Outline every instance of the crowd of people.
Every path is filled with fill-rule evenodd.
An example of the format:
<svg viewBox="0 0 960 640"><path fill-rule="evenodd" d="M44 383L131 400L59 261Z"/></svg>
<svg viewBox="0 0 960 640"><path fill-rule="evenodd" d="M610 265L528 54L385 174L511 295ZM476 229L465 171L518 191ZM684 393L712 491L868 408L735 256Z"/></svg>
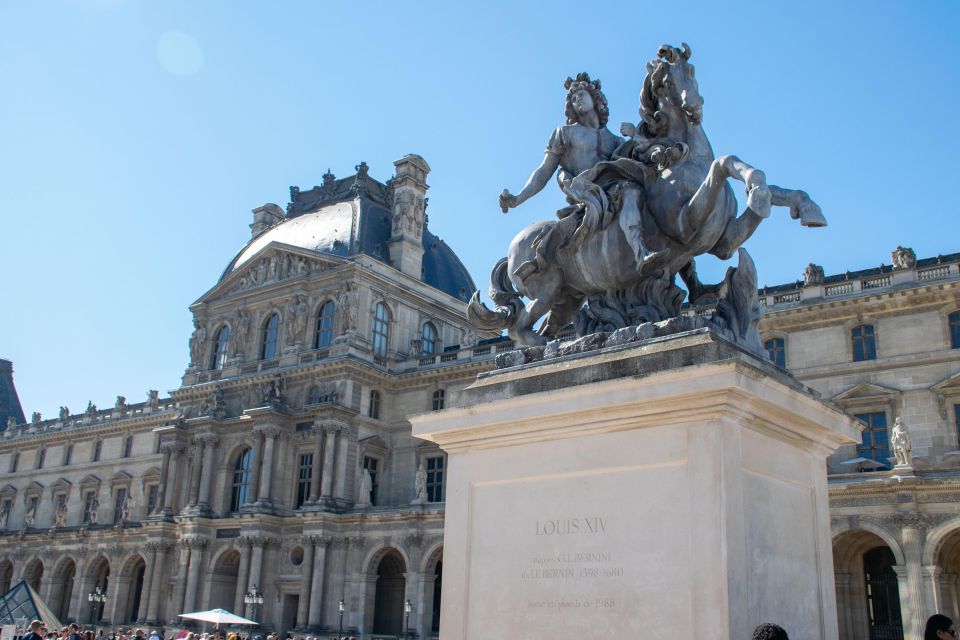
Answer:
<svg viewBox="0 0 960 640"><path fill-rule="evenodd" d="M103 629L93 630L83 630L78 624L74 623L57 631L47 629L43 621L35 620L30 624L30 631L21 636L19 640L280 640L277 633L268 634L265 639L260 633L244 634L233 632L226 633L218 630L211 633L196 633L184 630L169 634L165 638L155 630L147 637L142 629L118 629L114 632L104 633ZM956 640L956 628L951 618L941 614L934 614L926 622L923 640ZM764 623L756 627L752 634L752 640L790 640L787 633L781 626L771 623ZM321 640L320 637L308 636L296 637L289 633L286 640ZM352 635L337 640L357 640Z"/></svg>
<svg viewBox="0 0 960 640"><path fill-rule="evenodd" d="M169 630L166 635L153 629L148 635L143 629L119 628L115 630L94 629L85 629L75 623L58 630L50 630L43 621L33 620L28 631L16 640L280 640L278 633L270 633L264 636L262 632L245 633L216 630L209 633L198 633L183 629ZM296 636L288 633L285 640L324 640L319 636ZM345 636L336 640L356 640L355 636Z"/></svg>

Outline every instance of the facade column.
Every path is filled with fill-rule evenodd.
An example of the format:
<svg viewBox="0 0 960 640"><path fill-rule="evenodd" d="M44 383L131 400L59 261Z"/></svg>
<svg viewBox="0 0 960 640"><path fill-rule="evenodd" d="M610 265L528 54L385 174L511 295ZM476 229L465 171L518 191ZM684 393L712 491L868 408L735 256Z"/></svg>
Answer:
<svg viewBox="0 0 960 640"><path fill-rule="evenodd" d="M79 619L83 611L83 605L86 601L88 591L87 584L88 580L82 569L86 569L78 563L76 573L75 591L72 595L72 601L68 613L68 618L82 624L89 621Z"/></svg>
<svg viewBox="0 0 960 640"><path fill-rule="evenodd" d="M306 535L303 539L304 555L301 572L301 580L297 614L297 626L302 628L307 626L308 622L308 614L311 597L312 576L312 572L314 553L314 538Z"/></svg>
<svg viewBox="0 0 960 640"><path fill-rule="evenodd" d="M941 567L934 565L927 565L923 567L925 580L927 587L925 601L928 605L928 609L924 614L924 619L935 613L941 612L944 610L942 593L941 588L941 575L944 573Z"/></svg>
<svg viewBox="0 0 960 640"><path fill-rule="evenodd" d="M172 611L171 624L175 624L181 622L177 616L180 612L184 612L183 606L186 591L188 567L191 551L188 540L180 540L180 547L177 580L174 590L172 605L174 612Z"/></svg>
<svg viewBox="0 0 960 640"><path fill-rule="evenodd" d="M349 432L348 428L340 428L336 441L336 460L334 474L334 485L333 494L335 499L344 500L346 495L346 485L348 474L347 464L348 442L348 438ZM351 472L349 475L351 479L356 475Z"/></svg>
<svg viewBox="0 0 960 640"><path fill-rule="evenodd" d="M334 458L336 446L336 437L340 430L340 426L328 424L323 427L325 441L323 455L321 497L328 500L332 498L333 492L334 470Z"/></svg>
<svg viewBox="0 0 960 640"><path fill-rule="evenodd" d="M104 616L104 621L108 622L112 625L124 625L127 621L121 619L126 604L132 581L129 577L115 577L111 576L109 581L107 601L103 606L108 608L109 614Z"/></svg>
<svg viewBox="0 0 960 640"><path fill-rule="evenodd" d="M164 513L173 513L176 506L176 493L178 477L178 473L182 456L184 450L182 446L174 446L171 450L171 458L167 484L164 490L164 494L163 509Z"/></svg>
<svg viewBox="0 0 960 640"><path fill-rule="evenodd" d="M163 544L158 544L156 551L156 566L151 576L152 580L150 586L147 613L147 622L154 623L160 623L161 619L159 615L159 606L164 584L163 579L164 572L169 545Z"/></svg>
<svg viewBox="0 0 960 640"><path fill-rule="evenodd" d="M908 524L902 528L902 534L905 563L905 584L907 592L906 597L901 596L901 607L905 640L922 640L925 622L924 589L922 558L922 538L923 532L918 525ZM899 592L904 593L904 589L902 585Z"/></svg>
<svg viewBox="0 0 960 640"><path fill-rule="evenodd" d="M365 567L360 567L363 549L366 543L366 539L359 536L347 538L346 563L344 574L344 591L346 595L346 600L349 604L347 614L344 618L363 635L367 631L364 627L366 604L366 594L364 576Z"/></svg>
<svg viewBox="0 0 960 640"><path fill-rule="evenodd" d="M160 545L155 542L148 542L144 547L147 552L147 559L141 592L140 602L136 617L137 623L143 623L147 621L149 602L152 593L153 583L153 576L157 563L157 550Z"/></svg>
<svg viewBox="0 0 960 640"><path fill-rule="evenodd" d="M271 490L273 470L275 441L280 432L278 428L272 427L263 429L264 440L263 455L263 462L258 493L258 502L270 505L272 501Z"/></svg>
<svg viewBox="0 0 960 640"><path fill-rule="evenodd" d="M261 467L263 452L263 437L261 432L254 430L253 462L251 476L250 490L248 493L247 504L252 504L258 501L261 472Z"/></svg>
<svg viewBox="0 0 960 640"><path fill-rule="evenodd" d="M310 491L308 502L313 503L318 502L321 495L321 476L324 466L322 460L324 435L322 426L316 425L313 430L315 436L315 440L313 452L313 460Z"/></svg>
<svg viewBox="0 0 960 640"><path fill-rule="evenodd" d="M259 585L261 581L264 549L269 542L269 538L257 537L251 539L251 556L248 585L246 590L249 591L255 586L262 592ZM249 610L247 613L249 618L250 613ZM260 612L262 618L263 611Z"/></svg>
<svg viewBox="0 0 960 640"><path fill-rule="evenodd" d="M154 513L160 513L163 509L167 492L166 488L170 472L170 467L172 450L170 445L165 444L161 446L162 460L160 477L158 487L158 493L154 509Z"/></svg>
<svg viewBox="0 0 960 640"><path fill-rule="evenodd" d="M850 585L852 576L848 573L835 573L834 577L835 581L835 585L838 614L838 627L839 635L841 640L853 640L857 637L853 633L851 613L852 604L850 597Z"/></svg>
<svg viewBox="0 0 960 640"><path fill-rule="evenodd" d="M214 453L219 441L214 436L208 436L204 438L204 447L202 459L202 470L200 482L198 506L204 511L210 511L212 478L214 477Z"/></svg>
<svg viewBox="0 0 960 640"><path fill-rule="evenodd" d="M315 537L315 548L311 577L310 598L308 618L308 627L319 627L322 623L322 618L324 594L326 556L327 548L331 541L331 537Z"/></svg>
<svg viewBox="0 0 960 640"><path fill-rule="evenodd" d="M244 611L244 596L246 592L246 587L248 583L250 567L250 546L249 539L245 538L240 538L240 563L238 571L238 576L235 594L235 599L233 611L238 612Z"/></svg>
<svg viewBox="0 0 960 640"><path fill-rule="evenodd" d="M405 537L404 542L408 552L409 564L404 575L405 582L404 597L411 602L412 610L407 623L418 637L422 637L422 625L425 603L422 591L422 585L423 577L420 571L422 560L422 549L423 535L415 533ZM410 631L405 628L402 632L406 634Z"/></svg>
<svg viewBox="0 0 960 640"><path fill-rule="evenodd" d="M196 601L200 575L202 568L202 560L204 549L207 544L207 540L197 538L190 540L191 549L189 563L187 585L184 602L184 612L191 612L196 610Z"/></svg>
<svg viewBox="0 0 960 640"><path fill-rule="evenodd" d="M204 438L195 438L193 441L193 454L191 457L191 466L188 496L188 507L196 507L199 501L202 458L206 442Z"/></svg>

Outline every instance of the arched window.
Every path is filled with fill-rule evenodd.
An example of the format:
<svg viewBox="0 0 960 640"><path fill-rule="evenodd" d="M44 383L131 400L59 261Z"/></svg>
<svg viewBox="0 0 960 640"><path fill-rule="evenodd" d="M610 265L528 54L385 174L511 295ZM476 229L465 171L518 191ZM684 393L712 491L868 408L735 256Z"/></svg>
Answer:
<svg viewBox="0 0 960 640"><path fill-rule="evenodd" d="M319 349L329 347L333 339L335 315L335 304L331 299L322 305L317 317L315 348Z"/></svg>
<svg viewBox="0 0 960 640"><path fill-rule="evenodd" d="M262 337L261 360L267 360L275 358L277 354L277 347L279 323L279 316L276 314L272 314L263 327Z"/></svg>
<svg viewBox="0 0 960 640"><path fill-rule="evenodd" d="M232 474L230 511L233 512L239 511L242 506L246 503L250 495L250 485L251 473L253 462L253 452L251 448L246 448L239 453L233 466Z"/></svg>
<svg viewBox="0 0 960 640"><path fill-rule="evenodd" d="M772 338L764 342L764 348L767 350L770 360L780 367L782 368L786 368L785 354L785 342L784 338Z"/></svg>
<svg viewBox="0 0 960 640"><path fill-rule="evenodd" d="M389 325L390 317L388 309L384 303L380 302L376 305L374 312L372 330L372 344L374 355L384 357L387 353L389 337Z"/></svg>
<svg viewBox="0 0 960 640"><path fill-rule="evenodd" d="M422 354L426 356L434 355L437 351L438 345L438 334L435 327L432 323L428 322L423 325L422 332Z"/></svg>
<svg viewBox="0 0 960 640"><path fill-rule="evenodd" d="M229 326L224 325L218 331L215 336L213 352L210 367L213 370L221 369L224 367L228 351L228 346L230 334Z"/></svg>
<svg viewBox="0 0 960 640"><path fill-rule="evenodd" d="M368 416L373 419L380 419L380 401L381 399L380 392L376 390L370 390L369 401Z"/></svg>
<svg viewBox="0 0 960 640"><path fill-rule="evenodd" d="M960 311L949 314L948 319L951 347L953 349L960 349Z"/></svg>
<svg viewBox="0 0 960 640"><path fill-rule="evenodd" d="M321 396L319 386L315 385L309 388L308 395L307 404L312 405L319 404Z"/></svg>
<svg viewBox="0 0 960 640"><path fill-rule="evenodd" d="M864 324L854 327L851 331L851 335L853 355L853 361L856 362L876 359L876 342L875 329L873 325Z"/></svg>

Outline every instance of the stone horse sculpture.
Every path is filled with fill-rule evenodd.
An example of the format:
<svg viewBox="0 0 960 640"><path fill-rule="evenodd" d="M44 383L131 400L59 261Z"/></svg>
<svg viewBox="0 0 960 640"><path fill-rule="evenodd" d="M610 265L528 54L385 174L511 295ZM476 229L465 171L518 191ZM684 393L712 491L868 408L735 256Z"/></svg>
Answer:
<svg viewBox="0 0 960 640"><path fill-rule="evenodd" d="M580 202L581 223L571 239L551 256L546 268L532 272L517 268L536 260L538 243L558 221L538 222L522 230L511 242L507 257L498 261L491 274L490 296L496 306L491 310L481 303L476 291L467 310L471 323L484 330L506 330L515 341L528 345L544 344L572 321L581 335L678 317L685 293L673 283L678 273L689 290L691 303L710 295L720 298L713 321L737 340L758 351L761 347L756 327L759 315L755 266L742 246L775 205L789 207L792 217L813 228L827 225L818 207L805 192L768 185L764 173L732 155L716 157L701 126L703 100L699 93L689 46L684 43L681 49L663 44L647 67L640 98L640 125L624 124L620 132L630 136L607 162L601 162L575 179L590 184L620 183L619 195L638 193L640 215L634 233L657 259L652 269L636 261L638 254L625 225L596 220L597 203ZM729 269L724 284L702 286L696 275L694 257L708 253L727 260L740 249L739 266ZM728 177L744 182L747 193L747 209L737 216L737 202ZM532 326L547 315L538 332ZM513 197L504 191L501 206Z"/></svg>

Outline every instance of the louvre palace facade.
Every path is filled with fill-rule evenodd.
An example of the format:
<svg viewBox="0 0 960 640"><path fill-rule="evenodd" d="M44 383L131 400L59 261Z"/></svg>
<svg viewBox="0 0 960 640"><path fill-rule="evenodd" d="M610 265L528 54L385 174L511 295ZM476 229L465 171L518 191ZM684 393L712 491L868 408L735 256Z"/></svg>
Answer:
<svg viewBox="0 0 960 640"><path fill-rule="evenodd" d="M508 338L471 330L464 311L475 284L451 249L427 229L427 162L413 154L395 162L395 176L384 183L371 178L364 163L347 179L324 174L322 184L306 191L293 188L286 210L272 203L254 209L251 239L231 261L215 285L191 307L195 321L183 385L167 394L149 391L145 402L129 403L120 396L110 408L62 409L58 418L25 417L15 393L10 362L0 365L0 592L22 578L30 583L61 619L105 625L173 626L179 613L219 607L255 618L271 629L316 634L348 633L362 637L437 636L443 557L445 455L436 446L413 438L407 416L445 408L478 374L493 368L496 354L515 348ZM773 361L864 423L863 443L839 449L827 462L840 633L842 638L921 638L922 622L932 611L960 615L960 254L917 259L909 249L897 248L889 266L829 276L812 263L797 282L761 290L763 341ZM912 459L895 469L889 434L898 418L912 438ZM99 589L107 597L101 605L88 596Z"/></svg>

